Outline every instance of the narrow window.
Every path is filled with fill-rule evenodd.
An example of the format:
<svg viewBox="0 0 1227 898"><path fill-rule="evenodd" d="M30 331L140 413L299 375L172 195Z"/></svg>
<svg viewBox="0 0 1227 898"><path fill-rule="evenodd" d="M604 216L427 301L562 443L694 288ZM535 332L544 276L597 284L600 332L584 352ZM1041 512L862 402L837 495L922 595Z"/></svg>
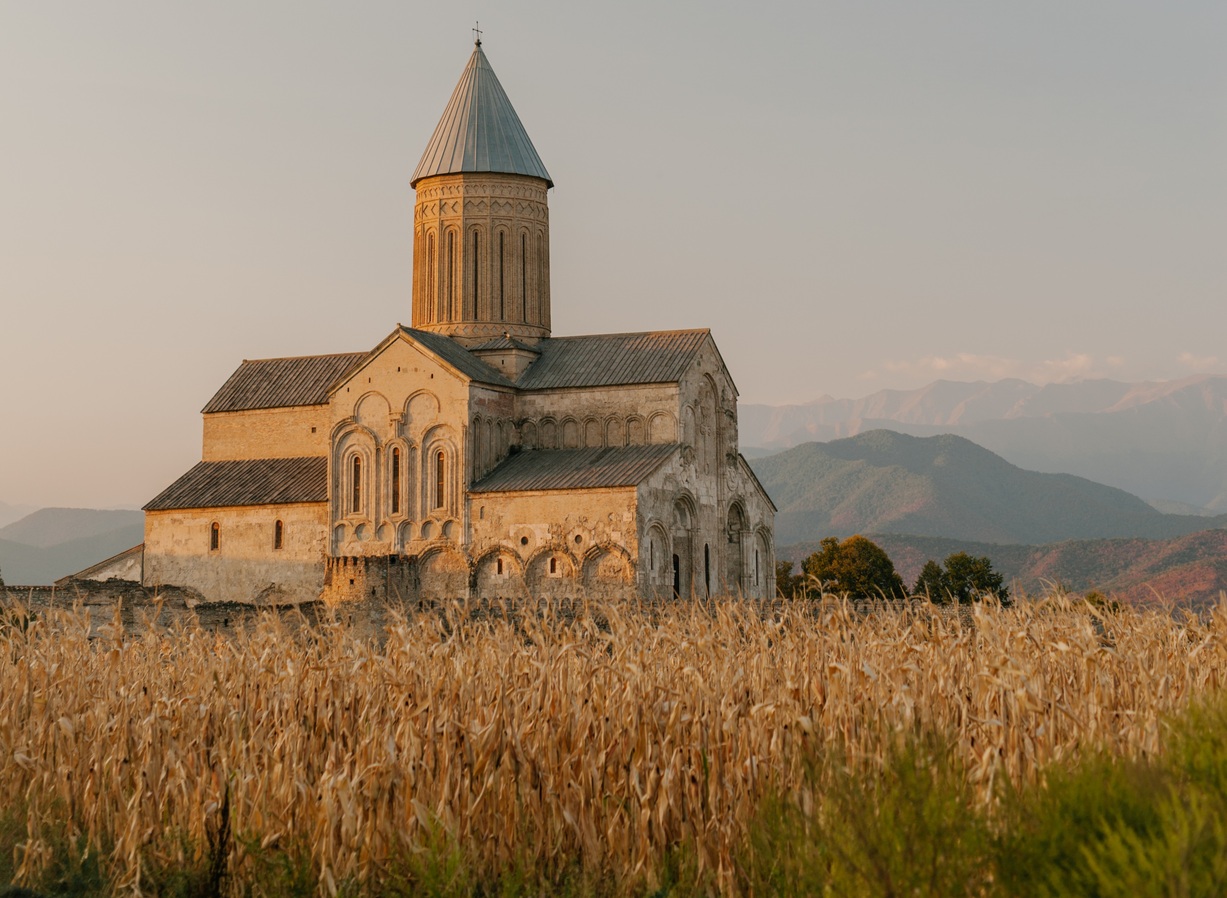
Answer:
<svg viewBox="0 0 1227 898"><path fill-rule="evenodd" d="M505 233L499 232L498 264L499 282L498 286L499 302L499 321L505 320L504 246L505 240Z"/></svg>
<svg viewBox="0 0 1227 898"><path fill-rule="evenodd" d="M351 495L351 512L355 514L361 512L361 487L362 465L360 456L354 456L352 460Z"/></svg>
<svg viewBox="0 0 1227 898"><path fill-rule="evenodd" d="M401 479L401 462L400 449L397 447L393 447L391 457L391 513L395 515L400 513Z"/></svg>
<svg viewBox="0 0 1227 898"><path fill-rule="evenodd" d="M496 569L498 574L501 575L503 574L503 558L498 558L496 562Z"/></svg>
<svg viewBox="0 0 1227 898"><path fill-rule="evenodd" d="M479 290L479 233L475 230L472 234L472 250L473 254L472 275L472 302L470 313L470 318L478 318Z"/></svg>
<svg viewBox="0 0 1227 898"><path fill-rule="evenodd" d="M551 556L550 563L550 574L557 574L557 559Z"/></svg>
<svg viewBox="0 0 1227 898"><path fill-rule="evenodd" d="M710 598L711 588L711 576L710 553L709 545L705 544L704 549L705 588L706 595Z"/></svg>
<svg viewBox="0 0 1227 898"><path fill-rule="evenodd" d="M755 551L755 580L754 578L755 585L759 585L759 551L757 548Z"/></svg>
<svg viewBox="0 0 1227 898"><path fill-rule="evenodd" d="M455 269L454 232L449 231L447 237L447 251L446 294L446 317L448 321L454 320L454 302L455 294L454 273Z"/></svg>
<svg viewBox="0 0 1227 898"><path fill-rule="evenodd" d="M527 266L527 234L521 234L521 288L522 318L524 322L528 322Z"/></svg>
<svg viewBox="0 0 1227 898"><path fill-rule="evenodd" d="M543 323L545 306L544 297L545 273L544 269L545 261L544 236L538 233L536 243L537 248L535 272L537 279L535 287L535 313L538 323Z"/></svg>
<svg viewBox="0 0 1227 898"><path fill-rule="evenodd" d="M218 551L220 548L220 526L218 522L212 522L210 529L210 551Z"/></svg>
<svg viewBox="0 0 1227 898"><path fill-rule="evenodd" d="M445 455L443 451L438 451L435 457L435 499L434 506L437 508L442 508L444 504L445 486Z"/></svg>
<svg viewBox="0 0 1227 898"><path fill-rule="evenodd" d="M282 520L276 520L274 526L274 549L279 550L283 548L284 527Z"/></svg>
<svg viewBox="0 0 1227 898"><path fill-rule="evenodd" d="M427 321L431 322L437 319L438 315L436 285L437 263L436 256L435 237L433 231L428 238L428 248L426 298L424 306L427 311Z"/></svg>
<svg viewBox="0 0 1227 898"><path fill-rule="evenodd" d="M650 570L654 571L655 567L654 554L655 542L654 538L651 539L649 544L650 552Z"/></svg>

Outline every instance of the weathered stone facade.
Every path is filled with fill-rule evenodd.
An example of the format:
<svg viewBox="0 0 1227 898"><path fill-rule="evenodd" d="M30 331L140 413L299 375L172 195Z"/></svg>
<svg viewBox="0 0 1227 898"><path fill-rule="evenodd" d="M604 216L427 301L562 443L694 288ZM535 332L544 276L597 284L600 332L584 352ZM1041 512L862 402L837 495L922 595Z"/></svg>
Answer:
<svg viewBox="0 0 1227 898"><path fill-rule="evenodd" d="M246 602L405 600L774 594L773 506L738 451L736 388L707 330L555 338L551 336L548 195L551 181L478 47L413 179L416 191L412 328L399 327L369 353L244 362L205 409L202 461L147 506L144 583L185 587L209 601ZM503 142L481 143L492 132Z"/></svg>

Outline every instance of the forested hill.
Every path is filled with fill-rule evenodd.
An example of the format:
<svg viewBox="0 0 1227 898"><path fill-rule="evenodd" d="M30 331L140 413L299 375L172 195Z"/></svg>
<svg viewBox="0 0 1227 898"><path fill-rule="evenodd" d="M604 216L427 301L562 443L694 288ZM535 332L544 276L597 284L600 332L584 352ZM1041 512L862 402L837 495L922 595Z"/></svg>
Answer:
<svg viewBox="0 0 1227 898"><path fill-rule="evenodd" d="M1073 540L1047 545L1004 545L892 534L875 534L870 537L887 552L906 584L913 584L926 560L941 560L956 552L989 557L994 568L1004 576L1012 595L1047 595L1056 587L1076 596L1095 590L1113 599L1132 604L1171 603L1190 608L1206 608L1217 604L1227 587L1227 530L1214 529L1163 540L1129 539ZM820 547L815 541L780 548L780 557L798 563Z"/></svg>
<svg viewBox="0 0 1227 898"><path fill-rule="evenodd" d="M773 456L751 460L752 467L779 508L776 523L776 543L783 546L829 536L846 536L858 533L899 533L1001 544L1042 544L1070 539L1167 538L1227 525L1227 517L1163 514L1132 494L1072 475L1025 471L961 436L914 437L882 429L827 443L807 443Z"/></svg>

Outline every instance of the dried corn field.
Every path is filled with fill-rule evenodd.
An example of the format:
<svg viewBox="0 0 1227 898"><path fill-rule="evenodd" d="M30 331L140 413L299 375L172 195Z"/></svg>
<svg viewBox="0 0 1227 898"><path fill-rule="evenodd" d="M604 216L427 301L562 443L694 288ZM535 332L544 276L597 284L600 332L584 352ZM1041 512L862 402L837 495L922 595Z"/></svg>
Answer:
<svg viewBox="0 0 1227 898"><path fill-rule="evenodd" d="M981 801L989 802L996 778L1032 778L1040 766L1099 746L1126 755L1160 751L1166 714L1219 687L1227 673L1227 612L1198 621L1127 610L1105 616L1053 601L977 610L963 617L923 605L860 613L834 600L786 606L677 604L648 610L601 606L562 616L476 617L463 612L391 618L378 639L335 620L295 629L273 615L229 637L183 625L134 637L117 626L92 639L85 616L49 611L22 627L0 629L0 796L22 812L27 828L14 856L17 879L36 880L55 830L93 846L116 888L139 894L151 871L200 864L226 807L235 840L226 861L234 885L259 850L285 848L307 857L323 893L382 882L391 859L445 838L477 870L494 872L516 863L545 872L578 866L628 892L651 884L667 852L681 845L714 890L737 892L739 855L764 798L781 794L805 806L815 799L805 769L814 753L842 752L853 766L872 771L889 733L928 727L955 740Z"/></svg>

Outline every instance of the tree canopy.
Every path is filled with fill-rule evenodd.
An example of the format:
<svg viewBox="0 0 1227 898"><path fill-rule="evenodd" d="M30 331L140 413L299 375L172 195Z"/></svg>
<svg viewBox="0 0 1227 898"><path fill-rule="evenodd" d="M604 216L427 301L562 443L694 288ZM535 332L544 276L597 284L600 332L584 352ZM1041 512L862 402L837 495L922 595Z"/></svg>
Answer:
<svg viewBox="0 0 1227 898"><path fill-rule="evenodd" d="M887 553L879 546L861 535L855 535L841 542L832 536L821 541L819 550L804 560L802 567L807 585L821 591L848 595L853 598L893 598L905 595L905 587Z"/></svg>
<svg viewBox="0 0 1227 898"><path fill-rule="evenodd" d="M1009 595L1002 575L994 570L988 556L972 556L965 552L956 552L947 557L943 566L932 560L926 562L912 590L913 595L926 595L936 603L952 602L966 604L991 595L1004 602L1008 601Z"/></svg>

